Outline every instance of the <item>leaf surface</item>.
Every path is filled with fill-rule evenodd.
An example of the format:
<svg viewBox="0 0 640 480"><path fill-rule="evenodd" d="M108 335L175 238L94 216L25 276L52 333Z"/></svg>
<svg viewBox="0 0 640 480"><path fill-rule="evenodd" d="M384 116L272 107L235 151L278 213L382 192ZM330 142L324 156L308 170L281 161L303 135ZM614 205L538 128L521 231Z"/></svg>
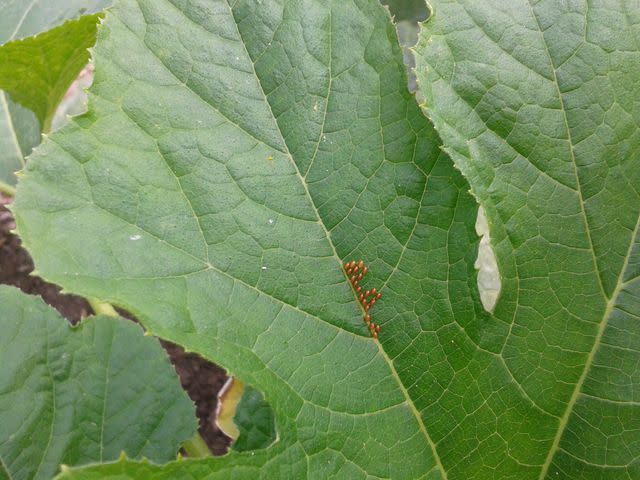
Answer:
<svg viewBox="0 0 640 480"><path fill-rule="evenodd" d="M44 0L35 0L28 2L9 0L0 0L0 85L18 98L19 103L15 103L8 93L0 90L0 190L11 193L16 182L14 173L23 167L25 158L40 141L40 130L43 120L49 122L62 97L71 83L88 59L85 49L95 44L95 28L89 37L78 35L79 26L85 25L86 20L73 21L61 27L57 35L49 34L21 43L10 43L15 40L36 36L61 25L68 20L98 12L108 7L112 2L104 0L69 0L52 2ZM36 117L32 110L39 113L40 121Z"/></svg>
<svg viewBox="0 0 640 480"><path fill-rule="evenodd" d="M231 373L264 393L275 414L278 442L254 455L233 453L223 458L175 463L168 470L226 475L273 478L285 467L292 477L370 476L400 478L444 478L417 404L424 388L416 384L426 370L414 368L417 352L439 343L435 330L441 327L448 350L457 330L448 312L446 277L458 277L457 288L469 293L468 273L473 271L475 206L462 179L438 148L436 136L407 90L401 51L389 15L375 0L342 2L262 2L259 9L254 2L192 2L120 1L107 16L95 48L96 75L90 95L91 110L42 144L27 167L15 207L20 233L36 258L39 272L68 289L129 307L149 330L227 367ZM369 336L359 307L341 269L342 259L363 257L371 267L370 286L386 287L373 317L383 325L383 348ZM424 265L449 266L448 256L456 262L455 272L424 273Z"/></svg>
<svg viewBox="0 0 640 480"><path fill-rule="evenodd" d="M111 0L68 0L60 1L40 0L0 0L0 45L10 41L35 36L59 26L71 19L100 12L107 8L112 4Z"/></svg>
<svg viewBox="0 0 640 480"><path fill-rule="evenodd" d="M417 52L417 71L429 114L452 158L471 184L472 191L486 210L503 280L503 293L495 316L510 326L501 351L505 366L531 402L550 416L529 429L543 431L540 451L526 460L540 478L636 478L640 475L639 376L640 256L638 225L640 208L640 133L636 106L640 100L640 7L633 1L454 2L435 0L433 18L426 23Z"/></svg>
<svg viewBox="0 0 640 480"><path fill-rule="evenodd" d="M95 43L96 25L99 19L99 14L82 16L34 37L11 41L0 46L0 88L9 93L15 102L33 111L36 115L44 132L48 132L56 109L71 83L86 64L89 58L88 49Z"/></svg>
<svg viewBox="0 0 640 480"><path fill-rule="evenodd" d="M0 90L0 191L11 192L17 180L14 173L24 167L24 158L31 152L32 148L40 142L40 128L38 120L33 112L17 104L4 92Z"/></svg>
<svg viewBox="0 0 640 480"><path fill-rule="evenodd" d="M196 424L193 404L181 388L176 375L158 341L144 336L138 326L127 320L102 316L90 317L75 328L38 298L28 296L13 288L2 286L0 290L0 440L0 476L3 472L11 479L49 479L57 472L61 463L73 465L116 460L122 451L135 458L147 457L158 463L174 459L180 443L194 435Z"/></svg>
<svg viewBox="0 0 640 480"><path fill-rule="evenodd" d="M630 222L619 229L627 240L596 256L615 264L614 275L626 270L624 289L614 276L608 301L579 221L583 216L568 191L541 181L556 176L571 186L570 170L551 171L557 150L545 148L536 160L551 170L524 192L529 162L519 161L504 172L502 189L485 205L503 279L503 291L493 316L484 311L476 290L476 204L466 182L441 150L439 139L407 90L405 69L394 28L385 10L375 0L295 1L181 1L121 0L107 16L95 50L96 78L90 94L91 110L41 145L21 180L15 209L18 228L42 275L71 291L109 301L133 311L150 331L203 355L262 392L274 411L278 441L264 450L159 466L123 460L115 464L63 472L62 478L94 478L118 474L125 478L192 476L199 478L300 478L537 478L547 473L563 419L575 394L604 342L607 313L629 311L621 302L632 303L639 262L629 252L638 209L629 203ZM371 339L362 320L363 313L341 269L342 262L362 258L371 270L363 286L384 292L371 314L382 327L379 343ZM477 179L464 168L447 130L447 145L482 202ZM631 439L632 424L620 424L612 438ZM489 150L504 161L498 140ZM487 169L477 175L487 182L496 176ZM577 425L575 436L596 435ZM498 217L496 210L503 205L512 216ZM612 383L603 369L598 382ZM637 151L630 142L620 153ZM615 189L625 199L632 193Z"/></svg>

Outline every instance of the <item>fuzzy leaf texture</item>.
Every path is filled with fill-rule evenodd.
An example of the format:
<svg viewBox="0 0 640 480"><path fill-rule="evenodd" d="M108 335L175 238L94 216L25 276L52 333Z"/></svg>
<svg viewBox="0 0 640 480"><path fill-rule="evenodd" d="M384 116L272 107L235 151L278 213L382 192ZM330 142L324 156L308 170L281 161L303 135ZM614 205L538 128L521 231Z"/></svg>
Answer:
<svg viewBox="0 0 640 480"><path fill-rule="evenodd" d="M502 298L494 314L509 330L501 339L500 355L522 394L538 412L530 430L539 446L526 457L516 455L508 438L501 437L515 459L540 478L603 479L640 478L640 276L640 243L638 229L640 205L640 4L635 1L573 1L456 2L433 0L434 16L424 27L417 53L417 74L429 114L450 154L486 211L503 279ZM455 470L471 472L462 456ZM490 435L479 434L480 445L490 441ZM484 460L487 475L493 466Z"/></svg>
<svg viewBox="0 0 640 480"><path fill-rule="evenodd" d="M571 232L571 249L543 251L542 259L501 251L507 234L494 236L504 277L503 293L493 316L483 310L476 288L476 204L464 179L439 147L439 139L407 90L402 54L388 14L375 0L291 1L254 0L224 1L120 0L106 18L95 49L96 77L90 95L91 110L38 147L19 185L15 210L18 228L42 275L71 291L109 301L133 311L150 332L180 344L229 369L232 374L262 392L275 413L277 442L262 451L229 454L222 458L175 462L160 466L123 459L115 464L66 470L60 478L259 478L539 478L553 449L565 409L590 359L602 325L588 288L597 279L584 260L577 233ZM371 270L364 286L378 288L384 295L371 313L382 328L379 343L370 338L359 306L341 269L342 261L363 258ZM510 172L501 202L519 203L518 174ZM561 223L544 232L563 239L566 223ZM547 221L547 198L532 209ZM630 427L620 425L619 442L626 446ZM554 308L553 299L574 299L565 309ZM527 338L519 324L530 320L534 334ZM540 278L544 264L560 272ZM573 342L570 348L556 347L552 342ZM529 227L516 225L519 236Z"/></svg>
<svg viewBox="0 0 640 480"><path fill-rule="evenodd" d="M174 459L181 442L191 437L196 429L194 406L180 386L178 379L157 339L144 337L140 327L125 319L101 316L89 317L76 327L71 327L66 320L39 298L26 295L12 287L1 286L0 291L0 458L0 478L17 479L50 479L58 472L60 464L75 465L114 460L124 451L130 456L164 462Z"/></svg>
<svg viewBox="0 0 640 480"><path fill-rule="evenodd" d="M448 287L464 292L457 308L473 310L473 278L475 205L462 178L438 148L434 132L408 92L401 51L389 15L376 1L338 2L235 2L233 12L226 1L170 2L121 0L107 15L95 49L96 74L90 94L91 110L37 148L21 181L14 209L20 234L34 256L39 273L71 290L127 307L152 333L180 344L228 368L233 375L262 392L275 413L278 442L261 451L169 465L167 475L181 475L193 469L198 475L277 478L288 471L290 478L335 476L413 478L445 476L416 404L425 391L417 383L426 371L414 368L417 354L434 354L434 363L445 359L439 340L452 352L460 351L447 297ZM370 336L355 298L341 270L341 258L365 258L372 272L369 283L385 292L373 316L383 326L383 349ZM135 469L160 469L153 465L128 464L132 477L146 477ZM458 281L452 286L444 282L449 274Z"/></svg>

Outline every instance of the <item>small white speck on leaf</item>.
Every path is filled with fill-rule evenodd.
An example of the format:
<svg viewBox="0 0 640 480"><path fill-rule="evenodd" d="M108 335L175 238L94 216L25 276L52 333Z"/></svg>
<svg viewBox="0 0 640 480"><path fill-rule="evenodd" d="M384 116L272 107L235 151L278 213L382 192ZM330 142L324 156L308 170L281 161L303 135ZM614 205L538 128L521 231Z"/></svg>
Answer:
<svg viewBox="0 0 640 480"><path fill-rule="evenodd" d="M274 222L274 220L270 218L269 220L268 218L268 222L271 226Z"/></svg>
<svg viewBox="0 0 640 480"><path fill-rule="evenodd" d="M261 269L263 271L267 270L267 267L266 266L262 266Z"/></svg>
<svg viewBox="0 0 640 480"><path fill-rule="evenodd" d="M130 240L135 241L140 240L142 238L141 235L137 234L133 235L132 234L129 238Z"/></svg>

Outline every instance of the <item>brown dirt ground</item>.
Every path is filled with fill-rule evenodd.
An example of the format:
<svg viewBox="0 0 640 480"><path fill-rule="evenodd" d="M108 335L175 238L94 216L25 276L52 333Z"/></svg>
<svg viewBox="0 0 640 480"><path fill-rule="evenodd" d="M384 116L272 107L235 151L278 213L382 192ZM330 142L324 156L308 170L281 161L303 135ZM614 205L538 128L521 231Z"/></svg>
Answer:
<svg viewBox="0 0 640 480"><path fill-rule="evenodd" d="M54 307L73 324L92 313L91 308L84 298L72 295L61 294L59 287L30 274L33 270L33 263L28 253L23 249L19 238L10 232L15 226L11 214L5 207L11 200L0 194L0 284L14 285L29 294L41 296L45 302ZM174 344L162 341L163 346L167 352L180 378L183 387L196 405L196 413L199 419L199 432L214 455L224 455L229 447L230 439L215 426L215 411L217 403L217 395L227 378L224 370L195 354L184 352L182 348Z"/></svg>

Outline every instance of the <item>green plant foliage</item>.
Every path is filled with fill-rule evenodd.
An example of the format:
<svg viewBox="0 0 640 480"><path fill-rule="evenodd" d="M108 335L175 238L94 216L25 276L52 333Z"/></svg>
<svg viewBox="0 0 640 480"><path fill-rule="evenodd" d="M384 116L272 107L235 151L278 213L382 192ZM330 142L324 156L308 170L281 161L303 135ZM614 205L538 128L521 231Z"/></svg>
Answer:
<svg viewBox="0 0 640 480"><path fill-rule="evenodd" d="M116 460L122 451L138 458L145 457L160 463L174 459L180 443L193 435L196 427L193 405L181 388L178 379L158 341L144 336L140 327L127 320L102 316L90 317L75 328L37 297L30 297L11 287L0 286L0 475L12 479L50 479L58 470L61 463L73 465Z"/></svg>
<svg viewBox="0 0 640 480"><path fill-rule="evenodd" d="M45 35L24 43L1 45L7 42L41 34L81 15L99 12L110 5L111 1L99 0L69 0L52 2L47 0L35 0L31 2L0 0L0 63L0 86L7 89L26 106L39 113L40 120L49 122L62 97L71 83L88 59L88 54L83 50L95 44L95 28L89 38L81 34L77 36L79 26L86 26L86 20L70 22L60 28L57 35ZM24 159L40 141L40 122L32 111L14 102L6 92L0 91L0 191L11 194L16 181L14 173L24 166Z"/></svg>
<svg viewBox="0 0 640 480"><path fill-rule="evenodd" d="M0 88L9 93L14 101L31 110L36 114L44 132L49 131L52 118L58 105L72 82L89 60L88 48L95 44L96 26L99 19L99 14L84 16L76 20L71 20L64 24L34 37L12 41L0 46Z"/></svg>
<svg viewBox="0 0 640 480"><path fill-rule="evenodd" d="M638 42L640 9L636 2L537 2L452 2L433 0L434 16L426 25L417 52L417 72L430 115L454 161L470 181L471 188L487 211L504 286L495 316L510 327L501 349L505 369L542 415L528 430L541 433L538 451L523 459L542 478L640 478L640 414L640 329L640 239L638 229L640 206L640 110L640 48ZM471 466L461 454L458 469L471 473Z"/></svg>
<svg viewBox="0 0 640 480"><path fill-rule="evenodd" d="M99 12L111 6L111 0L66 0L62 1L40 0L23 1L9 0L0 0L0 45L10 41L34 36L58 26L68 20Z"/></svg>
<svg viewBox="0 0 640 480"><path fill-rule="evenodd" d="M0 192L11 192L17 180L14 173L24 167L24 158L31 152L32 148L40 142L40 132L39 123L34 113L12 101L5 92L0 91Z"/></svg>
<svg viewBox="0 0 640 480"><path fill-rule="evenodd" d="M234 418L234 422L238 428L240 434L232 446L233 449L240 452L260 449L265 448L272 444L276 439L276 435L273 412L270 406L264 399L261 393L255 389L247 386L244 390L242 397L236 408L236 412Z"/></svg>
<svg viewBox="0 0 640 480"><path fill-rule="evenodd" d="M637 430L622 397L609 398L611 423L590 424L570 415L602 390L625 384L619 395L634 395L636 336L629 325L638 311L636 284L640 246L630 255L638 203L629 188L615 183L620 198L595 210L591 221L576 201L576 173L584 167L560 154L578 149L554 116L564 112L541 81L545 76L511 74L509 64L485 62L478 72L463 69L481 60L479 25L512 24L530 9L474 4L485 15L473 21L451 14L453 38L421 43L433 76L439 67L451 75L460 62L464 88L482 107L475 113L437 78L424 79L425 62L419 65L424 88L447 147L486 208L503 280L503 290L493 316L485 312L477 295L475 271L477 206L467 184L440 147L441 142L407 90L402 54L390 17L376 0L311 2L263 0L213 1L120 0L107 17L96 46L96 79L90 94L91 110L38 147L19 185L15 209L18 228L42 275L73 292L121 305L134 312L148 330L228 368L233 375L262 392L275 414L277 441L267 449L160 466L123 459L114 464L63 471L61 478L368 478L558 478L563 431L585 446L597 436L621 446L622 462L638 456ZM358 303L341 269L342 261L363 258L371 272L363 282L384 292L371 314L382 327L379 344L368 335ZM621 124L599 146L622 166L637 149L633 125ZM578 17L549 15L537 34L531 21L512 39L502 25L495 37L520 48L522 36L548 34L557 16L562 30L577 31ZM520 91L542 96L542 112L532 100L512 111L501 104L493 88L499 93ZM609 71L615 61L596 64L623 86L636 65ZM598 253L587 243L610 230L623 236ZM623 204L621 223L588 228L584 222L612 220ZM608 179L601 169L586 169L592 187ZM540 59L525 45L520 62ZM637 173L627 170L622 177L637 186ZM509 46L502 46L490 59L502 59ZM426 91L430 80L444 98ZM504 152L517 139L524 149Z"/></svg>

